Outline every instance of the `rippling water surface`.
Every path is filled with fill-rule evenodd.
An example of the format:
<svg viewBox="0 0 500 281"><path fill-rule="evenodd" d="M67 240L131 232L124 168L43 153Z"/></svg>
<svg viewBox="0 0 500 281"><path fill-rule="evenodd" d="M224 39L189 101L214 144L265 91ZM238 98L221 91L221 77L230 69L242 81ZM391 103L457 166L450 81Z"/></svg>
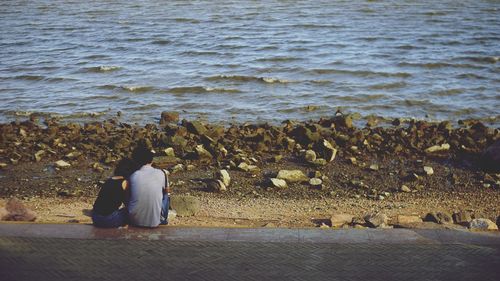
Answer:
<svg viewBox="0 0 500 281"><path fill-rule="evenodd" d="M163 110L181 111L184 118L200 117L219 122L238 121L280 121L286 119L307 119L333 115L338 108L346 111L390 117L412 117L437 119L488 118L498 125L500 118L500 1L460 1L454 0L432 1L312 1L132 1L1 1L0 9L0 121L8 121L33 112L58 115L75 120L86 120L96 115L103 119L122 111L124 121L144 123L154 121Z"/></svg>

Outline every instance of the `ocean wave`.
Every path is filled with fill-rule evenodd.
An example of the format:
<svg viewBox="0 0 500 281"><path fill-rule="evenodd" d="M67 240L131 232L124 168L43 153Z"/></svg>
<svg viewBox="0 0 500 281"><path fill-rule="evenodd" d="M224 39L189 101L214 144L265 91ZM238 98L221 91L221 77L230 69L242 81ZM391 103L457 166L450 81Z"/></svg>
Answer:
<svg viewBox="0 0 500 281"><path fill-rule="evenodd" d="M109 72L116 71L122 69L121 67L117 66L94 66L96 67L91 67L84 69L88 72L98 73Z"/></svg>
<svg viewBox="0 0 500 281"><path fill-rule="evenodd" d="M368 102L383 99L387 97L386 95L382 94L358 94L358 95L338 96L335 98L342 101L355 102Z"/></svg>
<svg viewBox="0 0 500 281"><path fill-rule="evenodd" d="M206 78L206 80L211 81L225 81L246 82L255 82L274 83L278 83L283 84L292 83L292 81L271 77L257 77L253 76L237 75L219 75L217 76L213 76Z"/></svg>
<svg viewBox="0 0 500 281"><path fill-rule="evenodd" d="M168 92L176 94L193 93L207 93L211 92L228 93L240 93L241 91L237 89L216 88L199 86L188 86L184 87L177 87L169 89Z"/></svg>
<svg viewBox="0 0 500 281"><path fill-rule="evenodd" d="M156 39L158 40L154 40L150 43L152 44L159 45L168 45L172 43L172 41L167 39Z"/></svg>
<svg viewBox="0 0 500 281"><path fill-rule="evenodd" d="M312 69L310 71L316 74L332 74L347 75L363 77L377 76L386 77L392 77L407 78L413 76L409 73L403 72L393 72L395 73L387 72L379 72L360 70L353 70L331 69Z"/></svg>
<svg viewBox="0 0 500 281"><path fill-rule="evenodd" d="M102 85L104 86L100 86L97 88L111 90L115 90L117 89L135 93L141 93L153 91L155 90L155 88L151 86L127 86L121 85L123 86L111 85Z"/></svg>
<svg viewBox="0 0 500 281"><path fill-rule="evenodd" d="M469 64L464 64L450 63L440 62L420 63L416 63L402 62L398 64L398 66L403 67L415 67L432 69L439 68L465 68L478 69L482 69L485 67Z"/></svg>
<svg viewBox="0 0 500 281"><path fill-rule="evenodd" d="M490 64L494 64L500 61L500 57L496 56L469 56L467 57L461 57L457 59L460 59L472 61L477 63Z"/></svg>
<svg viewBox="0 0 500 281"><path fill-rule="evenodd" d="M196 23L194 24L200 23L200 20L188 18L175 18L173 19L175 22L179 22Z"/></svg>
<svg viewBox="0 0 500 281"><path fill-rule="evenodd" d="M402 88L407 86L407 83L403 82L396 82L392 83L382 83L369 86L369 89L376 90L393 89Z"/></svg>
<svg viewBox="0 0 500 281"><path fill-rule="evenodd" d="M433 95L440 96L452 96L460 94L464 92L464 90L462 89L444 89L446 90L441 90L430 93Z"/></svg>
<svg viewBox="0 0 500 281"><path fill-rule="evenodd" d="M37 75L21 75L13 77L15 79L21 80L38 81L44 80L46 78L45 76Z"/></svg>
<svg viewBox="0 0 500 281"><path fill-rule="evenodd" d="M254 61L261 62L286 62L297 61L304 60L301 58L284 56L276 56L278 57L260 58Z"/></svg>

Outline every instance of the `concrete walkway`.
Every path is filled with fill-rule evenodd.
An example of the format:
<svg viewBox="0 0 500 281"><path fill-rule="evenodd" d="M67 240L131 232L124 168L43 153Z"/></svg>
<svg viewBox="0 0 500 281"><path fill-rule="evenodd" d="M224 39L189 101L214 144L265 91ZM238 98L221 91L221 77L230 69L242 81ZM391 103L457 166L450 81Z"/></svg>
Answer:
<svg viewBox="0 0 500 281"><path fill-rule="evenodd" d="M367 229L267 229L161 227L156 229L129 228L125 229L98 229L88 225L34 224L0 223L0 280L255 280L390 280L395 279L414 280L498 280L500 273L500 232L478 233L454 230L418 230L396 229L389 230Z"/></svg>

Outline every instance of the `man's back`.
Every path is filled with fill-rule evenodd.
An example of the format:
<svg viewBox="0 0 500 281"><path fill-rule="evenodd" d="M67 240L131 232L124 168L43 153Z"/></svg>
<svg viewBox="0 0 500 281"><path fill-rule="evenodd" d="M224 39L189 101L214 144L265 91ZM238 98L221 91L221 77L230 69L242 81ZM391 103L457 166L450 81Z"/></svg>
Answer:
<svg viewBox="0 0 500 281"><path fill-rule="evenodd" d="M148 165L144 165L140 169L133 173L130 179L130 200L128 208L130 221L132 225L151 227L159 226L162 203L162 194L165 183L165 177L163 172Z"/></svg>

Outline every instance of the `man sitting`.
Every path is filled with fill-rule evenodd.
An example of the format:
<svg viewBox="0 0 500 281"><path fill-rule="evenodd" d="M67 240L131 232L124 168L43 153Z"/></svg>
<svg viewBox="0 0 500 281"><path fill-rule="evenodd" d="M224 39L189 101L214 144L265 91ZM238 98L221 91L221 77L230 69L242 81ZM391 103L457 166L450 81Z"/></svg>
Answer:
<svg viewBox="0 0 500 281"><path fill-rule="evenodd" d="M153 154L150 150L143 146L139 146L133 151L132 158L140 168L130 176L130 199L128 208L130 224L143 227L156 227L160 224L168 224L169 192L169 186L167 174L165 171L158 169L152 167L153 158Z"/></svg>

